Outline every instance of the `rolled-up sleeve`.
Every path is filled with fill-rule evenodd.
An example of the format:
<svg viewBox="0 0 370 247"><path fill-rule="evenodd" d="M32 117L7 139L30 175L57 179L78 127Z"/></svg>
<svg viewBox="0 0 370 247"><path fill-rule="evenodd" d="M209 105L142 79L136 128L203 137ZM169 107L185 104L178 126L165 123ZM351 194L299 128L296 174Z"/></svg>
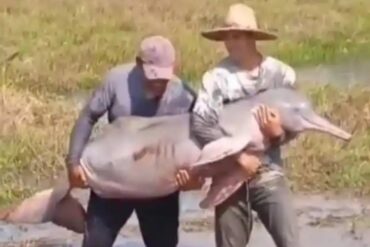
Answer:
<svg viewBox="0 0 370 247"><path fill-rule="evenodd" d="M283 81L282 82L284 86L289 86L296 87L296 73L294 69L290 66L286 64L282 64Z"/></svg>
<svg viewBox="0 0 370 247"><path fill-rule="evenodd" d="M203 147L208 143L212 141L220 138L228 134L227 132L220 127L218 123L219 113L223 106L223 97L221 89L219 85L223 82L224 78L219 74L210 71L205 73L202 79L202 85L198 93L197 99L194 105L190 120L190 126L191 134L199 144Z"/></svg>

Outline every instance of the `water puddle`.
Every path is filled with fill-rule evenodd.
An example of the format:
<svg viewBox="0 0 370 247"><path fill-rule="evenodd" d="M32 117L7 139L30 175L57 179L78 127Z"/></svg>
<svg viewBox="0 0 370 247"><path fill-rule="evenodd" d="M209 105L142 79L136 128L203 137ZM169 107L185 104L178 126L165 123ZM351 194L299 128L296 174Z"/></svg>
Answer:
<svg viewBox="0 0 370 247"><path fill-rule="evenodd" d="M344 63L330 65L326 65L326 64L307 67L298 68L296 69L298 81L301 83L306 83L329 84L339 86L351 86L358 85L366 87L370 86L370 61L363 61L351 60Z"/></svg>

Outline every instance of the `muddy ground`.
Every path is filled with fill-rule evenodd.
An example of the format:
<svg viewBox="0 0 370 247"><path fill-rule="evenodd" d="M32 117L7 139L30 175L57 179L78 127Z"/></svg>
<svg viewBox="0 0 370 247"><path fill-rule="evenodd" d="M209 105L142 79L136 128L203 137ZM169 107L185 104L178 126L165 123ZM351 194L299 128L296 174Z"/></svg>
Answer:
<svg viewBox="0 0 370 247"><path fill-rule="evenodd" d="M370 247L370 204L366 201L353 198L327 198L321 195L296 195L294 203L298 217L301 237L302 247L317 246L356 247ZM47 246L76 247L81 245L82 236L51 224L32 225L8 225L0 222L0 246L25 246L29 247L34 246ZM215 246L213 236L213 222L212 211L202 211L197 208L197 203L199 199L199 194L191 193L184 193L182 197L182 205L180 239L179 247L210 247ZM114 246L121 247L143 247L135 215L132 216L128 224L122 230ZM249 246L258 247L273 247L274 245L270 237L264 228L255 216L255 222ZM86 202L86 193L77 193L82 202Z"/></svg>

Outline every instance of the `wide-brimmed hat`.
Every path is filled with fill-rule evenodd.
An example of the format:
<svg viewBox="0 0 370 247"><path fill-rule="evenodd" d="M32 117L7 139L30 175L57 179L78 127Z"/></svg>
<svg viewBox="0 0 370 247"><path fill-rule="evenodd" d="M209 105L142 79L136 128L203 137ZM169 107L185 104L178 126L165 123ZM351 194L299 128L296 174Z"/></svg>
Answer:
<svg viewBox="0 0 370 247"><path fill-rule="evenodd" d="M254 11L255 10L244 4L238 3L230 6L227 14L223 24L221 27L217 27L213 29L201 32L202 36L208 39L216 41L223 41L227 32L232 31L240 31L248 33L252 35L255 40L273 40L277 38L275 34L259 29Z"/></svg>

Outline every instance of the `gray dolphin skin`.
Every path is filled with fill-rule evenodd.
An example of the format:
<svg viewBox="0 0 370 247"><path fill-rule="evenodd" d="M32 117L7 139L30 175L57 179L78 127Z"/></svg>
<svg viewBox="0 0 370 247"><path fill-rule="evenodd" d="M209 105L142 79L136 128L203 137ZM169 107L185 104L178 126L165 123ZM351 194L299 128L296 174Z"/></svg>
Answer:
<svg viewBox="0 0 370 247"><path fill-rule="evenodd" d="M102 133L88 143L81 158L81 164L86 175L88 186L102 197L111 198L133 198L142 199L163 196L178 190L174 176L179 169L188 169L190 173L207 178L212 178L212 183L205 198L200 203L200 208L214 207L227 198L242 185L246 179L240 167L230 158L235 154L243 150L252 151L257 153L265 151L269 146L268 140L265 139L253 114L254 109L262 104L277 110L281 117L282 125L285 130L297 134L310 130L322 132L347 141L351 139L351 135L317 114L313 109L308 99L294 89L286 88L278 88L261 92L255 96L225 105L220 115L220 124L230 135L210 143L201 150L192 139L189 124L189 114L149 118L139 117L124 117L106 126ZM12 223L29 223L34 224L50 222L81 234L85 226L85 210L73 196L67 180L62 180L52 188L35 194L14 207L9 208L0 214L0 220Z"/></svg>

